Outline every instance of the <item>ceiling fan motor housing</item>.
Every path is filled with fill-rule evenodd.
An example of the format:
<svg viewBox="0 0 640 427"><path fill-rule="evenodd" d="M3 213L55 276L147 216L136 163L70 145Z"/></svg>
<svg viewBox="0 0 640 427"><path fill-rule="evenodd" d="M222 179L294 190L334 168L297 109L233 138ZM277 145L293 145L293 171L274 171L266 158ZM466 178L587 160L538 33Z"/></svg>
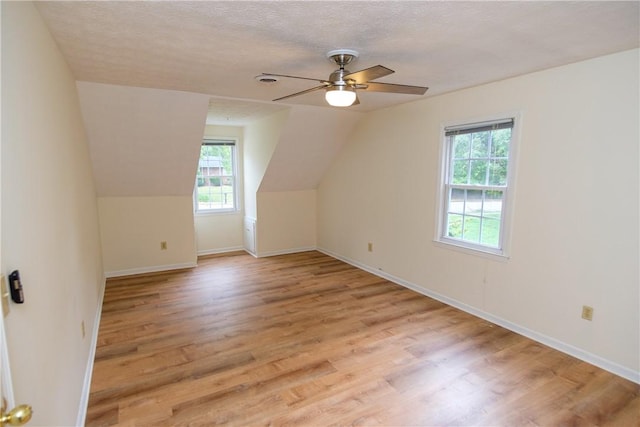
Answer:
<svg viewBox="0 0 640 427"><path fill-rule="evenodd" d="M342 69L354 59L358 58L359 54L357 51L350 49L338 49L327 52L327 58L328 58L336 63Z"/></svg>

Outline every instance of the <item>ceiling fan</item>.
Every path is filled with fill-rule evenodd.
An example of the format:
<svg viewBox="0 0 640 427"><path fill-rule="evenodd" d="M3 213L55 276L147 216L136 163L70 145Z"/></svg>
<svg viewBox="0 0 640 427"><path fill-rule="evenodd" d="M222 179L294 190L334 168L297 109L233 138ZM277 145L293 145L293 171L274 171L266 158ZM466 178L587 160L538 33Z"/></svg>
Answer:
<svg viewBox="0 0 640 427"><path fill-rule="evenodd" d="M277 77L294 78L320 82L322 85L272 100L278 101L316 91L325 89L325 100L332 106L344 107L359 104L356 91L360 90L374 92L379 92L422 95L427 91L427 87L382 83L370 81L395 73L394 71L381 65L377 65L360 71L350 72L344 68L359 55L357 51L349 49L338 49L327 52L327 58L335 62L339 67L325 80L280 74L264 73L256 78L262 82L277 81Z"/></svg>

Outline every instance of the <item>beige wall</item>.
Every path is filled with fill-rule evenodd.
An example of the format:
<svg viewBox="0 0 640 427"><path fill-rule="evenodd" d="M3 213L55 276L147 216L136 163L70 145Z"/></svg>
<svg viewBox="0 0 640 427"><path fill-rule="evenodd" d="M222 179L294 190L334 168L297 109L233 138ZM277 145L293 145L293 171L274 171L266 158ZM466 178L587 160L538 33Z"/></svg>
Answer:
<svg viewBox="0 0 640 427"><path fill-rule="evenodd" d="M318 191L318 246L326 251L506 325L583 358L638 381L639 359L639 183L639 88L638 49L444 95L371 113L361 122L354 135L326 175ZM441 125L446 122L475 119L515 110L522 113L511 258L503 262L446 249L434 245ZM591 305L595 309L592 323L580 318L582 305ZM374 243L374 252L367 252L367 242Z"/></svg>
<svg viewBox="0 0 640 427"><path fill-rule="evenodd" d="M289 110L283 110L259 120L245 127L244 134L244 152L243 157L244 173L245 215L253 219L257 219L257 205L256 196L263 177L275 149L279 141L280 135L289 115Z"/></svg>
<svg viewBox="0 0 640 427"><path fill-rule="evenodd" d="M305 191L271 192L258 192L258 226L256 239L258 256L265 256L316 249L316 190L309 190Z"/></svg>
<svg viewBox="0 0 640 427"><path fill-rule="evenodd" d="M193 212L193 200L191 196L174 196L170 197L98 197L98 203L103 252L104 266L107 277L111 277L196 266L196 251ZM160 244L163 241L167 242L167 250L162 250Z"/></svg>
<svg viewBox="0 0 640 427"><path fill-rule="evenodd" d="M97 209L86 136L83 126L74 78L32 3L2 2L2 261L2 275L19 268L24 286L25 304L12 304L10 313L5 321L16 400L33 405L34 414L30 425L74 425L83 419L86 402L83 398L83 388L88 391L88 367L92 366L92 337L96 333L100 299L104 281L102 270ZM86 334L83 338L81 325L84 321Z"/></svg>
<svg viewBox="0 0 640 427"><path fill-rule="evenodd" d="M204 137L217 138L234 138L238 141L237 146L237 161L238 165L237 180L239 210L235 212L215 214L196 214L194 219L195 223L197 250L199 255L218 253L243 249L243 223L244 211L243 206L244 202L243 181L243 127L206 125Z"/></svg>
<svg viewBox="0 0 640 427"><path fill-rule="evenodd" d="M287 126L291 111L284 110L246 126L244 136L244 155L245 215L251 220L255 221L255 255L264 256L314 249L316 245L316 190L266 192L260 190L264 175L276 149L282 143L281 136L283 129Z"/></svg>
<svg viewBox="0 0 640 427"><path fill-rule="evenodd" d="M195 215L194 219L196 232L197 255L202 255L229 252L243 249L243 215L240 213L221 213L217 214L211 214Z"/></svg>

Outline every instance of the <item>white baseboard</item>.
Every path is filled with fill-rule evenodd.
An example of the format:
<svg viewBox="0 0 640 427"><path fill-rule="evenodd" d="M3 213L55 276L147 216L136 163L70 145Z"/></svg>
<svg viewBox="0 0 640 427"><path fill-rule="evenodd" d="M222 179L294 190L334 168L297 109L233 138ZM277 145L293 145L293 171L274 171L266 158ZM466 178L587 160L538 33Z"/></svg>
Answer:
<svg viewBox="0 0 640 427"><path fill-rule="evenodd" d="M317 248L318 251L380 277L451 306L498 325L545 345L572 356L634 382L640 384L640 372L638 372L569 344L493 315L456 300L421 287L415 284L359 262L342 256L322 248Z"/></svg>
<svg viewBox="0 0 640 427"><path fill-rule="evenodd" d="M212 249L198 250L197 253L198 256L213 255L239 251L244 250L246 249L242 246L233 246L235 247L220 248L216 249Z"/></svg>
<svg viewBox="0 0 640 427"><path fill-rule="evenodd" d="M198 256L202 256L227 253L229 252L244 251L256 258L267 257L273 256L290 254L311 251L316 250L316 246L310 247L293 248L274 251L269 251L265 252L255 253L246 248L247 247L238 246L236 247L222 248L218 249L208 250L199 250L197 253Z"/></svg>
<svg viewBox="0 0 640 427"><path fill-rule="evenodd" d="M274 251L260 252L254 255L257 258L268 257L273 256L290 254L304 252L312 251L316 250L316 246L312 247L308 247L294 248Z"/></svg>
<svg viewBox="0 0 640 427"><path fill-rule="evenodd" d="M101 289L100 289L93 329L91 337L90 350L88 357L83 386L76 423L76 426L84 426L86 418L89 400L92 375L96 351L100 323L106 283L106 275L102 281Z"/></svg>
<svg viewBox="0 0 640 427"><path fill-rule="evenodd" d="M137 268L124 270L112 271L105 272L106 278L110 278L133 275L140 274L159 272L174 270L179 269L192 268L197 266L197 262L190 262L186 263L156 266Z"/></svg>
<svg viewBox="0 0 640 427"><path fill-rule="evenodd" d="M246 248L244 248L245 252L247 252L247 253L255 258L258 258L257 254L253 252Z"/></svg>

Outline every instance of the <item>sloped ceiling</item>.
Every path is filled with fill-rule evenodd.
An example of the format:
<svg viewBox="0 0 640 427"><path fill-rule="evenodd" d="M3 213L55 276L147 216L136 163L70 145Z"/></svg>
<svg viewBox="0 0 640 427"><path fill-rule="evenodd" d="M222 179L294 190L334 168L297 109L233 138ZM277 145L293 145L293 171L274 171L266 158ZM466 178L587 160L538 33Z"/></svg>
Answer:
<svg viewBox="0 0 640 427"><path fill-rule="evenodd" d="M208 106L209 96L184 92L130 87L83 82L77 82L82 113L88 135L92 163L98 196L157 196L188 195L192 194Z"/></svg>
<svg viewBox="0 0 640 427"><path fill-rule="evenodd" d="M291 191L311 189L317 188L319 183L334 157L338 152L361 117L363 113L344 111L333 109L308 106L296 106L291 109L289 116L261 183L258 191Z"/></svg>
<svg viewBox="0 0 640 427"><path fill-rule="evenodd" d="M202 134L195 131L206 122L239 126L288 106L315 106L330 111L318 123L300 111L302 122L289 124L265 175L262 189L287 188L313 185L317 180L309 164L324 164L336 149L335 138L342 137L349 112L366 112L420 99L420 96L360 92L360 105L342 109L328 109L320 91L274 103L269 100L318 85L313 81L283 78L274 84L259 83L254 77L263 72L324 79L337 67L325 58L327 51L338 48L356 49L361 56L348 67L352 71L380 64L397 71L380 82L430 86L427 97L624 50L639 47L640 1L552 1L480 2L448 1L137 1L47 1L35 3L78 81L131 87L131 91L120 88L107 95L104 88L80 83L83 109L88 126L98 190L101 195L185 194L193 184L191 159ZM335 126L314 128L322 120L334 121Z"/></svg>

